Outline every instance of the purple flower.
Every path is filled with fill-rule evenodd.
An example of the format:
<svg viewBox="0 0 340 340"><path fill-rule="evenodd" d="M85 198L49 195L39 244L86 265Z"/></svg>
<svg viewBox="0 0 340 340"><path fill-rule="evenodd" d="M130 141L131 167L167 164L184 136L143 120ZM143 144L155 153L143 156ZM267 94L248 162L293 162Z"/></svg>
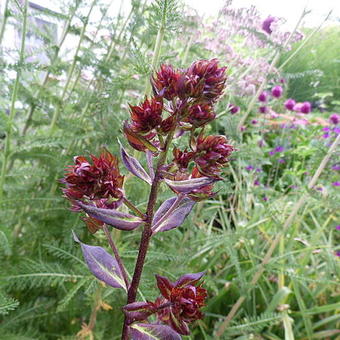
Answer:
<svg viewBox="0 0 340 340"><path fill-rule="evenodd" d="M337 127L333 129L333 131L336 135L340 134L340 128L337 128Z"/></svg>
<svg viewBox="0 0 340 340"><path fill-rule="evenodd" d="M337 225L335 228L335 229L340 231L340 225Z"/></svg>
<svg viewBox="0 0 340 340"><path fill-rule="evenodd" d="M285 163L285 159L281 158L277 160L279 161L278 162L281 164Z"/></svg>
<svg viewBox="0 0 340 340"><path fill-rule="evenodd" d="M340 164L336 164L332 166L332 170L336 171L340 171Z"/></svg>
<svg viewBox="0 0 340 340"><path fill-rule="evenodd" d="M337 182L332 182L332 185L338 187L340 186L340 181L335 181Z"/></svg>
<svg viewBox="0 0 340 340"><path fill-rule="evenodd" d="M301 108L303 104L301 103L296 103L293 108L293 111L297 112L301 112Z"/></svg>
<svg viewBox="0 0 340 340"><path fill-rule="evenodd" d="M273 97L278 98L280 98L281 97L283 92L283 88L279 85L277 85L273 87L271 91Z"/></svg>
<svg viewBox="0 0 340 340"><path fill-rule="evenodd" d="M335 256L340 257L340 251L336 251L335 254Z"/></svg>
<svg viewBox="0 0 340 340"><path fill-rule="evenodd" d="M322 135L322 138L326 139L330 137L330 133L326 133Z"/></svg>
<svg viewBox="0 0 340 340"><path fill-rule="evenodd" d="M275 153L283 152L285 150L283 146L277 146L274 150Z"/></svg>
<svg viewBox="0 0 340 340"><path fill-rule="evenodd" d="M266 202L268 201L268 197L264 196L263 196L262 200Z"/></svg>
<svg viewBox="0 0 340 340"><path fill-rule="evenodd" d="M270 151L269 154L271 156L273 156L275 153L275 151Z"/></svg>
<svg viewBox="0 0 340 340"><path fill-rule="evenodd" d="M229 111L231 114L235 114L239 112L240 111L240 107L232 104L229 104Z"/></svg>
<svg viewBox="0 0 340 340"><path fill-rule="evenodd" d="M329 119L330 123L334 124L335 125L339 124L340 120L340 115L339 115L335 113L331 115L330 115Z"/></svg>
<svg viewBox="0 0 340 340"><path fill-rule="evenodd" d="M251 124L255 125L259 122L258 121L254 119L254 120L251 121Z"/></svg>
<svg viewBox="0 0 340 340"><path fill-rule="evenodd" d="M293 99L290 98L286 100L284 104L285 108L291 111L293 110L295 105L296 105L296 101Z"/></svg>
<svg viewBox="0 0 340 340"><path fill-rule="evenodd" d="M259 112L264 114L267 113L268 113L268 107L266 106L263 106L259 107Z"/></svg>
<svg viewBox="0 0 340 340"><path fill-rule="evenodd" d="M265 91L263 92L259 95L258 100L261 102L266 102L268 98L268 93Z"/></svg>
<svg viewBox="0 0 340 340"><path fill-rule="evenodd" d="M255 168L251 165L249 165L244 168L248 171L251 171Z"/></svg>
<svg viewBox="0 0 340 340"><path fill-rule="evenodd" d="M319 192L323 191L323 187L319 186L314 188L316 189L314 190L321 191Z"/></svg>
<svg viewBox="0 0 340 340"><path fill-rule="evenodd" d="M311 112L312 108L310 102L307 101L303 103L302 104L300 111L302 113L307 114Z"/></svg>
<svg viewBox="0 0 340 340"><path fill-rule="evenodd" d="M270 34L272 33L272 29L271 27L272 23L277 21L277 19L275 17L269 16L262 22L262 28L266 33Z"/></svg>
<svg viewBox="0 0 340 340"><path fill-rule="evenodd" d="M254 182L254 186L259 186L260 184L259 180L257 178Z"/></svg>
<svg viewBox="0 0 340 340"><path fill-rule="evenodd" d="M328 127L325 127L321 130L327 132L331 131L332 130Z"/></svg>

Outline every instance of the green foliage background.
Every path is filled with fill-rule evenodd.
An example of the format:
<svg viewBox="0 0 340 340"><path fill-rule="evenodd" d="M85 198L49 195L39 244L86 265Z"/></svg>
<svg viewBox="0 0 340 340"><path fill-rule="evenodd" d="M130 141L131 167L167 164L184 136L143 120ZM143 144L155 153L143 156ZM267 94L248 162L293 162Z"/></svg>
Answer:
<svg viewBox="0 0 340 340"><path fill-rule="evenodd" d="M74 339L83 325L95 320L91 335L83 333L83 338L119 339L122 322L121 308L126 301L121 290L105 287L91 275L83 261L80 249L71 239L72 228L84 243L106 247L103 233L89 234L79 216L69 211L58 182L73 156L97 154L103 144L112 152L117 154L117 137L121 138L121 123L128 118L128 103L135 104L143 97L152 68L151 60L158 31L163 22L165 32L158 64L168 62L184 68L197 59L217 57L202 46L187 43L191 33L200 28L199 22L186 17L181 4L174 0L158 0L151 3L135 0L127 16L108 17L105 6L95 1L71 1L64 4L63 14L58 17L66 32L80 41L77 56L59 55L60 48L45 36L50 63L46 65L25 62L21 65L3 58L7 51L2 50L0 79L1 151L11 127L10 153L2 153L2 165L6 156L8 161L4 174L4 193L0 203L0 253L1 267L0 290L0 339ZM214 199L199 203L184 225L172 232L159 234L153 240L147 259L139 299L154 299L157 295L154 274L166 275L173 279L187 272L207 271L205 286L209 292L209 300L205 309L206 317L192 326L192 335L184 339L216 339L216 330L239 297L246 294L246 300L222 339L335 339L339 334L339 260L334 255L339 237L335 230L338 195L330 183L336 179L330 167L325 170L320 184L326 189L322 192L308 191L306 171L313 173L327 151L327 145L319 138L320 130L315 128L292 132L289 136L290 155L285 166L268 157L268 151L288 137L256 126L241 137L237 129L238 118L224 114L209 128L211 133L222 133L232 138L239 151L223 175L227 178L219 187L219 193ZM288 94L299 100L310 100L316 92L332 92L334 100L339 100L338 28L318 32L303 50L284 68L284 73L291 75ZM308 201L274 254L259 282L254 287L250 282L269 246L302 193L308 193ZM141 231L129 233L113 230L113 235L130 274L133 270ZM126 185L127 194L141 209L145 209L148 187L129 176ZM110 39L95 39L89 32L87 15L91 5L101 9L102 20L91 24L96 29L106 27ZM16 1L10 1L2 23L22 23L24 13ZM7 71L17 71L20 66L22 71L19 83L14 120L8 118L14 84ZM268 185L268 189L253 186L257 174L244 170L248 163L263 167L262 180ZM312 88L307 70L323 70L319 86ZM263 149L258 146L259 137L265 133L269 140ZM224 112L230 99L224 98L217 113ZM171 194L162 186L160 197L165 200ZM83 77L83 70L92 70L93 80ZM45 82L35 75L49 71ZM278 277L284 278L284 288L278 288ZM298 190L291 190L290 185L298 185ZM267 203L263 199L264 194L271 198ZM244 98L245 107L251 98Z"/></svg>

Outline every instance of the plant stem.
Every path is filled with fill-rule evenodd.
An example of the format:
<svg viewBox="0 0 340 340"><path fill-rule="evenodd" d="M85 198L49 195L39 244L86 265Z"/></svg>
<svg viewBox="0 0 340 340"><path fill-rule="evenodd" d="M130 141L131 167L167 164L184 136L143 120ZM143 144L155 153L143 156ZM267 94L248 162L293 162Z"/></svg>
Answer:
<svg viewBox="0 0 340 340"><path fill-rule="evenodd" d="M299 210L303 206L309 196L304 193L295 205L292 211L283 226L281 230L277 235L264 257L257 272L254 275L251 281L251 286L254 286L258 281L265 269L265 267L271 259L273 253L280 241L283 235L285 235L287 231L293 222ZM327 153L321 162L313 177L308 185L308 189L312 189L315 185L317 181L328 162L331 156L335 151L337 147L340 142L340 134L339 134L329 149ZM221 325L218 329L216 334L219 338L222 335L232 319L245 300L246 296L242 295L233 306L229 313Z"/></svg>
<svg viewBox="0 0 340 340"><path fill-rule="evenodd" d="M142 213L134 204L124 197L123 199L123 203L130 209L140 217L144 219L146 217L145 214Z"/></svg>
<svg viewBox="0 0 340 340"><path fill-rule="evenodd" d="M127 304L135 302L136 296L140 281L151 236L152 236L152 231L151 227L154 214L154 209L157 201L158 191L160 183L161 177L161 168L164 164L166 160L167 155L175 130L172 130L167 137L164 150L161 154L157 166L154 179L151 188L147 208L146 216L146 220L142 234L140 244L139 251L131 284L128 293ZM128 340L128 318L125 316L121 340Z"/></svg>
<svg viewBox="0 0 340 340"><path fill-rule="evenodd" d="M90 9L88 13L81 31L80 37L78 43L73 60L68 72L68 76L62 93L60 103L56 105L58 106L54 112L50 126L50 134L54 131L57 120L60 114L61 108L62 105L70 83L72 78L75 67L78 60L78 56L80 49L82 43L85 36L86 29L89 21L89 18L94 7L97 1L98 0L94 0L91 5Z"/></svg>
<svg viewBox="0 0 340 340"><path fill-rule="evenodd" d="M6 0L4 8L4 12L3 19L0 32L0 46L2 45L2 41L4 34L6 25L8 18L8 10L9 0Z"/></svg>
<svg viewBox="0 0 340 340"><path fill-rule="evenodd" d="M24 61L25 47L25 43L27 27L27 16L28 0L25 0L24 4L23 13L23 19L21 40L21 44L19 58L18 66L11 100L10 112L7 125L7 134L5 142L1 172L0 179L0 200L2 200L3 194L3 190L7 168L7 164L9 160L10 152L10 147L13 127L13 123L15 114L15 105L17 97L19 86L19 81L21 74Z"/></svg>
<svg viewBox="0 0 340 340"><path fill-rule="evenodd" d="M110 246L114 254L116 260L121 272L126 286L126 290L130 289L129 288L129 282L127 273L124 265L122 261L117 248L113 240L110 232L106 224L103 225L103 230L106 236Z"/></svg>

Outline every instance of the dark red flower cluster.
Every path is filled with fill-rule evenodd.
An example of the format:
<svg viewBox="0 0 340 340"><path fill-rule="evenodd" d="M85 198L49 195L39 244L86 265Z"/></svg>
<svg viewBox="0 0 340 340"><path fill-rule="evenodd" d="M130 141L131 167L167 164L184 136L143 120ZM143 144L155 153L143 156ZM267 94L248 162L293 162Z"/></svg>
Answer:
<svg viewBox="0 0 340 340"><path fill-rule="evenodd" d="M148 149L154 152L161 144L157 139L157 134L165 135L176 128L183 128L186 130L191 130L203 126L217 117L213 111L213 105L218 98L222 95L225 85L226 79L226 67L219 67L217 58L210 60L200 60L192 64L188 69L182 70L176 70L170 65L161 65L160 69L151 80L154 94L154 97L150 99L146 98L144 102L137 106L130 106L131 112L131 122L124 123L124 132L131 146L140 151L144 151ZM163 105L164 100L170 101L169 105ZM163 110L167 112L167 116L162 118Z"/></svg>
<svg viewBox="0 0 340 340"><path fill-rule="evenodd" d="M78 200L85 200L100 208L113 208L118 206L124 195L122 189L124 177L120 175L118 164L118 159L108 151L104 150L98 158L91 154L91 161L81 155L74 158L74 165L69 165L65 170L65 177L59 181L67 186L63 190L65 197L69 199L73 204L72 209L76 211L81 210L75 202ZM94 232L103 224L95 219L88 217L83 219L88 226L90 231Z"/></svg>
<svg viewBox="0 0 340 340"><path fill-rule="evenodd" d="M205 305L205 300L207 296L207 291L203 288L201 284L197 284L203 275L203 273L199 273L197 274L186 274L174 283L165 277L156 275L157 285L162 296L156 300L155 304L157 308L157 315L160 321L167 324L180 334L185 335L189 334L188 324L199 319L203 318L203 314L200 309Z"/></svg>

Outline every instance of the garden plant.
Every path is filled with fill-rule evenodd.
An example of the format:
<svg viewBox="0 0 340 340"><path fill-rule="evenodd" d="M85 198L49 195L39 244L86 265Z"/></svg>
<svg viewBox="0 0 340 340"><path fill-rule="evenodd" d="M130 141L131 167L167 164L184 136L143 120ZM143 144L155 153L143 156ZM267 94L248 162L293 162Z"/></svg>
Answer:
<svg viewBox="0 0 340 340"><path fill-rule="evenodd" d="M284 18L260 11L254 6L240 8L238 2L226 1L217 14L203 17L179 0L66 0L50 2L5 0L1 2L0 33L0 334L0 340L89 339L278 340L338 340L340 333L340 292L339 145L340 141L339 24L336 13L329 12L311 27L303 26L311 13L306 7L295 24L288 29Z"/></svg>

